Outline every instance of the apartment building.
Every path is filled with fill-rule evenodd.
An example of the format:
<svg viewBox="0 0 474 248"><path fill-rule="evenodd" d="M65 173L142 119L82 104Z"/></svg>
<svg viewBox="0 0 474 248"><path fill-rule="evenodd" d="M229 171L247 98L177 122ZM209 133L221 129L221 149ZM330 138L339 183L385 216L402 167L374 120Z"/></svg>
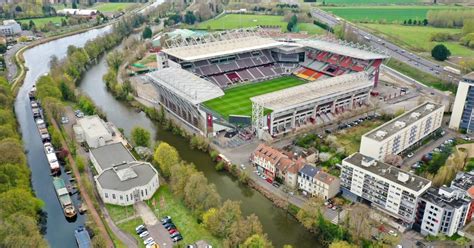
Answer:
<svg viewBox="0 0 474 248"><path fill-rule="evenodd" d="M292 162L287 156L278 150L267 145L262 143L255 150L251 155L250 159L252 163L256 166L259 171L264 173L264 175L272 180L274 180L276 176L278 166L286 167Z"/></svg>
<svg viewBox="0 0 474 248"><path fill-rule="evenodd" d="M444 186L437 188L431 187L421 197L418 205L416 221L413 229L419 230L422 235L435 235L443 234L449 236L451 236L464 226L466 222L468 210L471 203L465 194L465 191Z"/></svg>
<svg viewBox="0 0 474 248"><path fill-rule="evenodd" d="M298 185L299 189L308 194L312 196L317 196L322 198L326 200L332 198L337 195L340 191L340 179L325 172L321 168L306 164L300 170L298 174Z"/></svg>
<svg viewBox="0 0 474 248"><path fill-rule="evenodd" d="M377 128L363 135L361 140L360 153L380 161L384 161L387 155L395 154L399 154L438 129L441 125L444 111L444 105L426 102Z"/></svg>
<svg viewBox="0 0 474 248"><path fill-rule="evenodd" d="M464 75L461 81L459 82L453 107L451 117L449 124L449 127L456 130L461 129L465 130L469 133L474 132L474 115L473 111L474 107L474 72Z"/></svg>
<svg viewBox="0 0 474 248"><path fill-rule="evenodd" d="M451 183L451 188L462 190L464 191L469 200L470 198L471 204L467 214L466 219L467 222L471 221L474 211L474 171L469 171L471 172L458 172L455 177L455 178Z"/></svg>
<svg viewBox="0 0 474 248"><path fill-rule="evenodd" d="M356 200L367 201L372 206L377 208L409 225L414 223L418 199L431 185L431 181L404 171L383 162L375 160L373 157L364 155L360 153L355 153L343 160L340 179L341 179L341 188L344 196Z"/></svg>
<svg viewBox="0 0 474 248"><path fill-rule="evenodd" d="M19 24L14 20L4 20L3 23L3 25L0 25L0 34L7 36L10 36L15 35L21 33L22 30L20 24Z"/></svg>

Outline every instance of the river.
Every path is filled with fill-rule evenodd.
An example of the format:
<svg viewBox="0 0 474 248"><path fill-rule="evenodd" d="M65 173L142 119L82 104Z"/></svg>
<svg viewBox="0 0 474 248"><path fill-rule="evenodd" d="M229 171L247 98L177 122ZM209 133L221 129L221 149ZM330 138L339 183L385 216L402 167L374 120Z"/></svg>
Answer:
<svg viewBox="0 0 474 248"><path fill-rule="evenodd" d="M78 86L82 91L92 98L95 103L105 112L108 120L112 122L117 126L124 129L126 135L129 136L131 129L135 126L139 126L149 129L158 140L166 142L175 147L179 152L181 157L186 161L194 163L199 171L202 171L210 182L216 185L218 192L224 200L228 199L240 201L243 214L248 215L255 213L259 218L263 225L265 231L270 239L276 247L281 247L285 244L290 244L295 247L310 248L319 247L317 238L309 232L292 217L287 215L285 211L274 206L272 202L256 191L240 184L239 182L223 172L217 172L214 168L214 164L206 153L190 149L189 144L184 138L174 135L170 132L160 129L149 120L143 112L137 112L133 109L118 101L106 90L105 84L102 80L103 75L107 72L107 66L105 58L101 58L98 64L90 68Z"/></svg>
<svg viewBox="0 0 474 248"><path fill-rule="evenodd" d="M85 74L80 84L80 89L92 98L96 104L106 113L108 120L125 130L127 136L134 126L141 126L150 130L155 137L176 147L183 159L196 165L197 169L203 172L210 182L216 185L218 192L224 200L228 199L240 201L242 210L245 215L255 213L259 218L269 238L276 247L281 247L285 244L290 244L296 247L319 247L316 237L307 231L293 218L284 211L274 206L270 201L254 190L242 185L225 173L215 171L213 163L207 154L190 149L188 142L182 138L160 129L146 117L143 111L139 113L116 100L106 89L102 79L107 70L105 58L101 58L98 64L91 67L89 71ZM16 113L20 125L29 165L32 172L31 177L33 188L37 196L45 203L43 210L47 215L46 232L45 236L51 247L63 247L66 243L69 247L75 243L73 232L76 227L85 223L82 215L73 223L66 222L53 188L47 160L44 154L41 142L33 120L27 97L28 92L39 77L49 71L49 58L54 55L62 59L66 54L68 45L81 47L89 40L107 32L108 28L102 28L50 42L27 50L24 55L26 65L29 69L26 75L25 81L18 94L15 104Z"/></svg>
<svg viewBox="0 0 474 248"><path fill-rule="evenodd" d="M41 199L44 203L43 211L46 215L45 232L45 237L51 247L73 247L77 245L74 236L74 229L85 224L85 217L81 215L73 222L68 222L65 218L59 202L54 190L48 162L45 154L43 150L43 145L35 124L30 107L28 96L29 91L41 75L49 72L49 63L51 56L55 56L59 58L66 56L68 45L74 45L81 48L89 40L94 38L110 30L110 26L100 29L96 29L79 34L52 41L35 47L25 51L24 56L26 66L28 69L24 82L19 91L15 103L16 116L19 123L25 150L27 151L27 158L31 173L31 179L32 187L37 197ZM70 178L64 173L60 176L67 181ZM77 195L73 195L73 202L78 203Z"/></svg>

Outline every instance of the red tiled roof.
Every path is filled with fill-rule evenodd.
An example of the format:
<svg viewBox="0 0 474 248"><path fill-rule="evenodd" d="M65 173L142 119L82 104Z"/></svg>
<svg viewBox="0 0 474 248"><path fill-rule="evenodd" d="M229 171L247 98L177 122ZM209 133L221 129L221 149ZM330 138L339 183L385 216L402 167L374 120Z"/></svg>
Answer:
<svg viewBox="0 0 474 248"><path fill-rule="evenodd" d="M316 179L328 185L332 184L337 178L336 177L329 174L321 170L315 175L315 177Z"/></svg>
<svg viewBox="0 0 474 248"><path fill-rule="evenodd" d="M473 200L474 198L474 186L471 186L467 191L469 195Z"/></svg>

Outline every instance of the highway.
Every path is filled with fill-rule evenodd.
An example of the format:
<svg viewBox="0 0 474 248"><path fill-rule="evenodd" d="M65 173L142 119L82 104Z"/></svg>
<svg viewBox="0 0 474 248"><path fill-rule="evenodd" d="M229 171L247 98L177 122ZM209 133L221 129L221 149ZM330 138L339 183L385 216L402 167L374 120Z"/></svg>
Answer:
<svg viewBox="0 0 474 248"><path fill-rule="evenodd" d="M393 58L403 62L417 69L447 81L451 81L456 84L461 79L459 75L444 71L442 65L421 57L406 50L382 38L372 34L348 22L346 22L353 32L358 35L359 39L372 47L384 50ZM322 22L325 23L331 27L333 27L341 23L342 19L320 9L314 8L311 11L312 16Z"/></svg>

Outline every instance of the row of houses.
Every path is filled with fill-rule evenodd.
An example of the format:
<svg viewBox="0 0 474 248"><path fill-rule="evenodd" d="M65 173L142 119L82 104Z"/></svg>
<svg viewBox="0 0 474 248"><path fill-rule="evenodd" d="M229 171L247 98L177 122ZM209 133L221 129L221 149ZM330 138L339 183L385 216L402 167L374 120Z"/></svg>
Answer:
<svg viewBox="0 0 474 248"><path fill-rule="evenodd" d="M110 204L125 206L134 204L136 202L150 199L159 187L159 176L157 171L150 163L137 160L132 154L127 147L130 147L117 128L111 123L106 122L96 115L81 117L73 127L77 141L89 148L89 158L96 172L94 179L97 190L103 202Z"/></svg>
<svg viewBox="0 0 474 248"><path fill-rule="evenodd" d="M458 173L455 179L450 186L432 187L432 181L402 170L383 161L390 155L397 155L402 154L431 134L438 130L441 126L444 109L443 105L428 102L422 104L385 124L363 135L361 141L360 152L355 153L344 159L341 166L341 190L344 197L357 201L365 202L398 220L403 226L412 228L424 235L433 235L444 234L450 236L454 234L467 223L471 220L473 210L474 188L474 173Z"/></svg>
<svg viewBox="0 0 474 248"><path fill-rule="evenodd" d="M311 154L304 157L295 155L294 153L286 151L281 151L265 144L260 144L250 156L250 160L257 170L265 176L269 182L275 181L275 180L283 182L289 188L301 190L304 194L312 196L317 196L327 200L337 195L340 191L340 179L324 171L321 167L317 167L309 162L314 160L315 154Z"/></svg>

